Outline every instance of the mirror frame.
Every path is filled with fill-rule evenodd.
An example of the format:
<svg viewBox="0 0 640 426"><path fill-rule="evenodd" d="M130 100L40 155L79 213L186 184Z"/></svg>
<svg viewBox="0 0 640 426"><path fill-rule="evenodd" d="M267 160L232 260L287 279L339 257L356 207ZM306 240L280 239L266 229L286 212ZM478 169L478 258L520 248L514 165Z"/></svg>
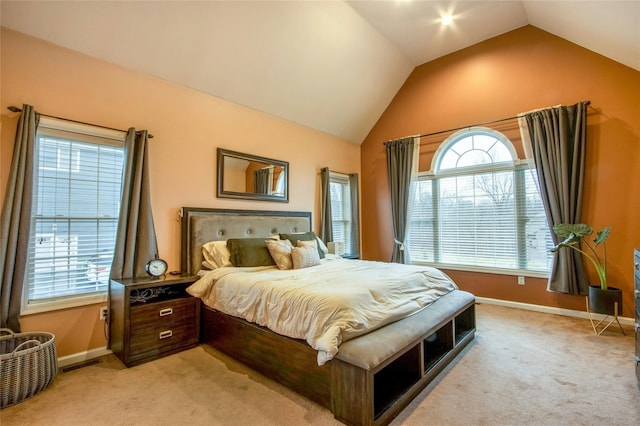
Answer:
<svg viewBox="0 0 640 426"><path fill-rule="evenodd" d="M289 164L288 162L242 153L221 148L217 148L217 198L228 198L252 200L282 202L289 203ZM260 194L244 192L230 191L224 189L224 161L225 157L231 157L249 161L254 161L282 167L285 174L285 180L284 195Z"/></svg>

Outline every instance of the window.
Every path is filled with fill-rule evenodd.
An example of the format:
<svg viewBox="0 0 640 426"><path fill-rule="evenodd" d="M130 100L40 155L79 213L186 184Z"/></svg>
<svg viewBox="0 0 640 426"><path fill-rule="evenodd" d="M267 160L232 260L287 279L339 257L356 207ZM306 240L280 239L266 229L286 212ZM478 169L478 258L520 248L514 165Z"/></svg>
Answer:
<svg viewBox="0 0 640 426"><path fill-rule="evenodd" d="M348 177L344 177L336 174L331 174L330 181L332 227L333 241L342 243L345 250L351 246L351 214L350 191Z"/></svg>
<svg viewBox="0 0 640 426"><path fill-rule="evenodd" d="M340 173L330 172L330 181L329 186L330 194L331 210L332 232L333 242L342 243L343 249L342 255L348 257L359 257L359 239L358 212L357 200L357 174L346 175Z"/></svg>
<svg viewBox="0 0 640 426"><path fill-rule="evenodd" d="M419 174L408 239L411 261L433 263L442 267L499 272L526 272L531 275L544 275L549 271L552 259L550 252L552 243L535 177L535 170L525 162L518 161L512 143L503 135L487 128L476 128L453 134L436 152L433 163L432 172Z"/></svg>
<svg viewBox="0 0 640 426"><path fill-rule="evenodd" d="M105 297L113 254L120 206L122 172L124 157L124 134L94 127L63 122L42 117L37 131L35 150L34 190L30 230L24 307L28 311L48 310L72 299L79 305L78 299L86 303L88 297Z"/></svg>

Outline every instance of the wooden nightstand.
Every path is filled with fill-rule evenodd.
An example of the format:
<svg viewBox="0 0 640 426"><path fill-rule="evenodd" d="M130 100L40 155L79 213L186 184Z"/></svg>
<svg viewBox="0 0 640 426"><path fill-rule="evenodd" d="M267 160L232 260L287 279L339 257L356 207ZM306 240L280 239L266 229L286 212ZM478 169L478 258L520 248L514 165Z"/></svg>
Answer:
<svg viewBox="0 0 640 426"><path fill-rule="evenodd" d="M130 278L118 280L111 280L110 287L109 340L111 351L128 367L133 366L193 347L198 343L200 327L200 301L187 293L185 289L199 278L189 275L168 275L164 278Z"/></svg>

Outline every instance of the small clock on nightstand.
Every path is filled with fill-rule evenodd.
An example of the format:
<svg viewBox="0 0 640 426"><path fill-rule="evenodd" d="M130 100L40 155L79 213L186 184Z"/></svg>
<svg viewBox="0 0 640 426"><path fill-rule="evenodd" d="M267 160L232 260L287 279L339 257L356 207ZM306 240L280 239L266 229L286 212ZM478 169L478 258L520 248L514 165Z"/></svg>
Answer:
<svg viewBox="0 0 640 426"><path fill-rule="evenodd" d="M157 278L162 277L167 273L168 266L167 262L161 259L156 256L156 258L151 260L147 263L145 268L147 273L152 277Z"/></svg>

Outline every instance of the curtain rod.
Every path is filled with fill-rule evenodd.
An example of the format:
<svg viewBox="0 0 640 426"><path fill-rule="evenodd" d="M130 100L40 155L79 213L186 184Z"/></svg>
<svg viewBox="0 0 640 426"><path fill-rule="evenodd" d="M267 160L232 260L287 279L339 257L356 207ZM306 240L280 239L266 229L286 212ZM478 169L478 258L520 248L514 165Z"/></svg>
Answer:
<svg viewBox="0 0 640 426"><path fill-rule="evenodd" d="M123 132L126 133L126 131L124 130L114 128L101 125L96 125L96 124L79 121L45 114L39 114L46 117L47 117L56 119L75 123L80 124L103 128L105 129ZM6 108L13 112L22 112L22 109L15 106L10 106ZM148 134L148 138L150 139L154 137L152 134Z"/></svg>
<svg viewBox="0 0 640 426"><path fill-rule="evenodd" d="M484 126L510 120L516 119L519 117L517 116L510 117L486 122L454 128L426 134L417 135L414 137L421 137L419 138L436 135L469 128L474 127L480 126ZM590 105L590 101L588 99L587 101L583 101L587 106ZM383 143L385 145L392 141L388 141Z"/></svg>
<svg viewBox="0 0 640 426"><path fill-rule="evenodd" d="M327 167L324 167L319 170L323 171L325 169L329 171L330 173L333 172L333 173L340 174L346 176L350 176L358 174L356 173L347 173L334 170L332 170Z"/></svg>

